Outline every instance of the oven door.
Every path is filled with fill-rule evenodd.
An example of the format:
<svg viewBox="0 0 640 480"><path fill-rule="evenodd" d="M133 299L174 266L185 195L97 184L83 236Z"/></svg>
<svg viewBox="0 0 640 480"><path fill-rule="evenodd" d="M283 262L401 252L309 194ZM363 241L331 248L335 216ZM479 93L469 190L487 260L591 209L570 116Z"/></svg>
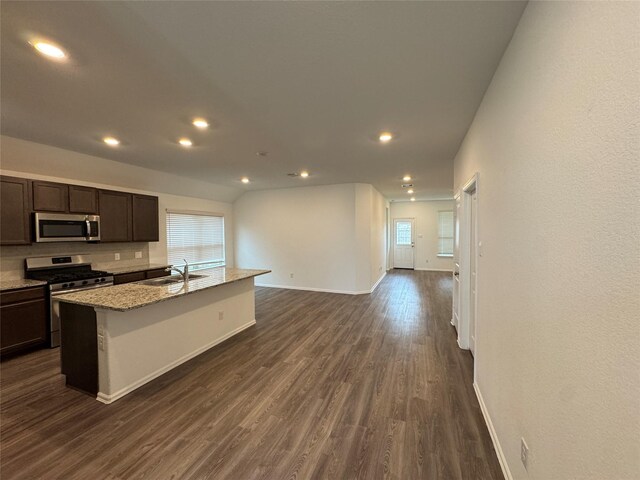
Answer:
<svg viewBox="0 0 640 480"><path fill-rule="evenodd" d="M36 212L35 215L35 242L58 242L99 240L99 217L95 216L64 214L53 214Z"/></svg>

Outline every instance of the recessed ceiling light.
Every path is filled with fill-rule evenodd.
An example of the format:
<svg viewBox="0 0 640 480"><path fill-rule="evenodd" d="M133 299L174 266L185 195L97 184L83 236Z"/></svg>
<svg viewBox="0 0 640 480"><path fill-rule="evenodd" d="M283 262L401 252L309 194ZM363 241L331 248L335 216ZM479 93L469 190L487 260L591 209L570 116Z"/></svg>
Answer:
<svg viewBox="0 0 640 480"><path fill-rule="evenodd" d="M402 180L406 182L407 182L411 181L412 177L408 175L405 175Z"/></svg>
<svg viewBox="0 0 640 480"><path fill-rule="evenodd" d="M413 197L410 199L412 202L416 201L415 197Z"/></svg>
<svg viewBox="0 0 640 480"><path fill-rule="evenodd" d="M382 132L379 136L379 140L384 143L389 142L391 139L392 141L393 136L391 133L387 132Z"/></svg>
<svg viewBox="0 0 640 480"><path fill-rule="evenodd" d="M203 129L207 128L209 125L207 121L205 119L201 118L195 118L192 123L195 126L198 128Z"/></svg>
<svg viewBox="0 0 640 480"><path fill-rule="evenodd" d="M407 189L407 194L413 194L414 192L414 190L413 189L409 189L408 191Z"/></svg>
<svg viewBox="0 0 640 480"><path fill-rule="evenodd" d="M117 139L113 137L104 137L103 139L104 143L105 143L111 146L118 146L120 143L121 142Z"/></svg>
<svg viewBox="0 0 640 480"><path fill-rule="evenodd" d="M303 178L307 178L309 175L310 174L306 171L302 171L301 173L300 171L300 176Z"/></svg>
<svg viewBox="0 0 640 480"><path fill-rule="evenodd" d="M51 58L60 60L66 57L66 53L59 47L53 44L47 42L39 41L30 42L30 44L41 54Z"/></svg>
<svg viewBox="0 0 640 480"><path fill-rule="evenodd" d="M181 145L185 147L191 147L193 144L191 140L187 138L180 138L178 142Z"/></svg>
<svg viewBox="0 0 640 480"><path fill-rule="evenodd" d="M242 177L241 180L242 183L247 184L250 182L249 178L245 177Z"/></svg>

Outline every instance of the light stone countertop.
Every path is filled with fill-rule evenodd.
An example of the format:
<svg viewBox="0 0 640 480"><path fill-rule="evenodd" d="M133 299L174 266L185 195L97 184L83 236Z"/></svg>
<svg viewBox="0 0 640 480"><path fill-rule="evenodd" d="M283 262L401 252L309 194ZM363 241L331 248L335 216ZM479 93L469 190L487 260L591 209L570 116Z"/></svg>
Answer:
<svg viewBox="0 0 640 480"><path fill-rule="evenodd" d="M206 277L189 280L187 285L183 282L178 282L170 285L158 286L146 285L142 282L137 282L86 290L57 296L55 300L92 307L98 309L103 309L123 312L194 293L198 291L208 289L265 274L270 273L270 270L259 270L219 267L210 269L194 271L193 275L206 275ZM157 280L168 277L161 277Z"/></svg>
<svg viewBox="0 0 640 480"><path fill-rule="evenodd" d="M115 275L120 274L140 272L145 271L158 269L170 267L172 265L166 264L141 264L143 265L138 265L118 267L96 268L99 270L104 270Z"/></svg>
<svg viewBox="0 0 640 480"><path fill-rule="evenodd" d="M6 291L26 288L33 287L42 286L48 283L43 281L38 280L24 279L18 278L20 279L16 279L6 280L0 281L0 291Z"/></svg>

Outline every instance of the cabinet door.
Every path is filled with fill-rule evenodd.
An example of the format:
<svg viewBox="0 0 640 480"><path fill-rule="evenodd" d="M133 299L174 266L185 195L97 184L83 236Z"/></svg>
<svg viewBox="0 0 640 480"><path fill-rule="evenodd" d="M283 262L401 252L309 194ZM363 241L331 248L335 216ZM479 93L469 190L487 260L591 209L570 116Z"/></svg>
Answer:
<svg viewBox="0 0 640 480"><path fill-rule="evenodd" d="M46 301L43 299L27 301L8 305L3 305L0 309L0 328L2 332L0 339L0 354L4 354L18 351L31 347L45 344L47 340L47 308Z"/></svg>
<svg viewBox="0 0 640 480"><path fill-rule="evenodd" d="M33 197L33 209L36 211L65 212L69 212L69 200L68 185L49 182L37 181L32 181Z"/></svg>
<svg viewBox="0 0 640 480"><path fill-rule="evenodd" d="M98 214L98 200L97 189L91 187L70 185L68 186L69 192L69 213L77 213Z"/></svg>
<svg viewBox="0 0 640 480"><path fill-rule="evenodd" d="M99 200L100 228L101 242L125 242L132 241L132 195L128 193L115 191L99 190Z"/></svg>
<svg viewBox="0 0 640 480"><path fill-rule="evenodd" d="M114 285L117 285L127 283L135 282L143 280L146 278L144 270L141 272L137 272L122 274L114 275Z"/></svg>
<svg viewBox="0 0 640 480"><path fill-rule="evenodd" d="M160 268L162 269L158 269L150 270L146 271L146 278L149 279L157 278L166 276L170 276L170 272L166 271L166 268Z"/></svg>
<svg viewBox="0 0 640 480"><path fill-rule="evenodd" d="M133 194L133 241L143 241L147 242L159 240L158 197Z"/></svg>
<svg viewBox="0 0 640 480"><path fill-rule="evenodd" d="M31 235L29 182L25 179L2 176L0 180L0 245L22 245L31 243Z"/></svg>

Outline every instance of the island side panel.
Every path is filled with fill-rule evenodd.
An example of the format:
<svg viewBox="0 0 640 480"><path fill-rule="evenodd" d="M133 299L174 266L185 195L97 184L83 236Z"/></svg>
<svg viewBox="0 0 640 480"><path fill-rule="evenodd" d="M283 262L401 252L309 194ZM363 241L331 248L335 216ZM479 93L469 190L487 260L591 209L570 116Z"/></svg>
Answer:
<svg viewBox="0 0 640 480"><path fill-rule="evenodd" d="M96 315L93 308L64 302L60 302L61 334L61 346L60 350L61 360L61 373L65 375L66 385L93 395L98 393L98 348Z"/></svg>
<svg viewBox="0 0 640 480"><path fill-rule="evenodd" d="M96 310L98 330L104 334L103 348L98 350L99 372L99 387L98 400L108 404L115 400L230 337L255 324L255 303L254 278L239 281L124 312Z"/></svg>

